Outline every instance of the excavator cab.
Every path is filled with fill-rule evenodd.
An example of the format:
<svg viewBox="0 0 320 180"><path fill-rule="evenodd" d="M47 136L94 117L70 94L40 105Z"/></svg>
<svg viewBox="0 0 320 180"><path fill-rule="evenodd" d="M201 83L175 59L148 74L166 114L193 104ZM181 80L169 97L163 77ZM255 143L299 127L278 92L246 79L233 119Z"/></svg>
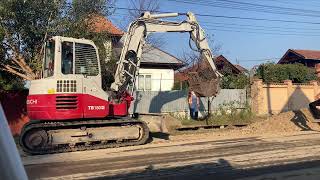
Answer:
<svg viewBox="0 0 320 180"><path fill-rule="evenodd" d="M101 72L99 58L97 49L94 43L89 40L55 36L47 41L45 45L44 58L43 63L42 78L31 82L27 104L28 113L31 119L52 120L58 120L86 118L102 118L114 113L110 111L109 94L102 89L101 82ZM127 115L127 111L123 110L119 115Z"/></svg>

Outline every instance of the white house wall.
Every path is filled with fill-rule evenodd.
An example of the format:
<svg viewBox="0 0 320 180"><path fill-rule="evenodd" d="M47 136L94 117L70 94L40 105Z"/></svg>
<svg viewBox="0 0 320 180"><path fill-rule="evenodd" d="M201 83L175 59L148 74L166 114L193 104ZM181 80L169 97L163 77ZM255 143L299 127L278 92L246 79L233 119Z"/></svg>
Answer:
<svg viewBox="0 0 320 180"><path fill-rule="evenodd" d="M174 85L174 70L172 69L152 69L140 68L139 73L139 75L151 75L151 91L171 91ZM137 79L139 79L138 77ZM139 83L138 81L137 83Z"/></svg>
<svg viewBox="0 0 320 180"><path fill-rule="evenodd" d="M112 52L112 43L111 39L108 39L108 40L104 42L104 46L106 51L105 61L106 63L111 60Z"/></svg>

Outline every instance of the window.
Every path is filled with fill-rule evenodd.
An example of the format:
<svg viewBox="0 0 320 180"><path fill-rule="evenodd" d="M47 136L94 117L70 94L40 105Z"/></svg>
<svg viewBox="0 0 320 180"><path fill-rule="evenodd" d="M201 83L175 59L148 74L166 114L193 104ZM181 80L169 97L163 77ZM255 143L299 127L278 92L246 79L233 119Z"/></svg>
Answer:
<svg viewBox="0 0 320 180"><path fill-rule="evenodd" d="M144 75L139 75L138 78L138 89L139 91L143 91L144 89Z"/></svg>
<svg viewBox="0 0 320 180"><path fill-rule="evenodd" d="M150 92L151 88L151 75L145 75L145 90L149 90Z"/></svg>
<svg viewBox="0 0 320 180"><path fill-rule="evenodd" d="M95 76L99 74L98 60L97 57L95 48L93 46L86 44L75 43L75 73L78 74L85 74L89 76Z"/></svg>
<svg viewBox="0 0 320 180"><path fill-rule="evenodd" d="M45 52L44 67L43 76L44 78L53 76L54 68L54 62L55 42L53 41L48 41L45 46Z"/></svg>
<svg viewBox="0 0 320 180"><path fill-rule="evenodd" d="M63 42L62 45L62 57L61 68L61 72L64 74L73 74L73 43L71 42Z"/></svg>
<svg viewBox="0 0 320 180"><path fill-rule="evenodd" d="M139 75L138 78L138 90L143 91L151 91L151 75Z"/></svg>

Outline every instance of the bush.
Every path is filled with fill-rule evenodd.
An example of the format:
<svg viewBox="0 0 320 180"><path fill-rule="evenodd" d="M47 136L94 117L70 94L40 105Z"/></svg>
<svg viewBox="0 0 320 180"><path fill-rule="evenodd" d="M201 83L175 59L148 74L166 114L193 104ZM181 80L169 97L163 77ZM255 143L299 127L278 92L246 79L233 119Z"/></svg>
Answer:
<svg viewBox="0 0 320 180"><path fill-rule="evenodd" d="M241 108L239 108L239 103L241 102L235 101L232 102L220 104L216 110L212 112L210 116L207 120L203 119L201 119L197 121L190 119L189 118L189 114L181 115L173 114L173 113L170 115L180 120L183 125L190 125L194 126L199 125L207 125L206 123L208 123L208 125L237 125L249 124L254 121L255 117L255 115L251 110L251 106L248 104Z"/></svg>
<svg viewBox="0 0 320 180"><path fill-rule="evenodd" d="M218 109L212 114L210 120L212 124L247 124L251 122L251 121L254 117L254 115L249 104L246 104L244 108L238 108L240 104L240 102L234 101L232 101L234 102L224 103L221 105L219 105Z"/></svg>
<svg viewBox="0 0 320 180"><path fill-rule="evenodd" d="M293 83L304 83L308 82L312 80L316 80L317 78L315 73L315 69L309 68L301 64L282 64L266 63L268 64L263 64L258 67L257 72L255 76L263 80L264 82L269 83L273 82L275 83L279 83L284 81L285 80L292 80Z"/></svg>
<svg viewBox="0 0 320 180"><path fill-rule="evenodd" d="M247 87L248 84L249 86L249 79L246 75L240 74L242 75L224 75L221 80L221 88L224 89L243 89Z"/></svg>
<svg viewBox="0 0 320 180"><path fill-rule="evenodd" d="M20 78L9 73L2 71L0 71L0 90L19 90L24 89L24 81Z"/></svg>

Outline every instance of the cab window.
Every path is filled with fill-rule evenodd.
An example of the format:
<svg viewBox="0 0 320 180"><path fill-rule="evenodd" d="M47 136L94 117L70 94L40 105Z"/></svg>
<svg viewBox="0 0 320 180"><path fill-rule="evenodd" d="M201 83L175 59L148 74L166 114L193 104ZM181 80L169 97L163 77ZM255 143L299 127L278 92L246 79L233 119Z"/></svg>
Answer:
<svg viewBox="0 0 320 180"><path fill-rule="evenodd" d="M54 72L54 63L55 53L54 55L55 49L55 42L53 41L47 41L45 45L45 54L44 63L43 76L44 78L53 76Z"/></svg>
<svg viewBox="0 0 320 180"><path fill-rule="evenodd" d="M84 74L88 76L96 76L99 74L99 70L98 61L96 50L92 45L87 44L75 43L75 74Z"/></svg>
<svg viewBox="0 0 320 180"><path fill-rule="evenodd" d="M62 56L61 72L64 74L73 74L73 43L71 42L63 42L62 45Z"/></svg>

